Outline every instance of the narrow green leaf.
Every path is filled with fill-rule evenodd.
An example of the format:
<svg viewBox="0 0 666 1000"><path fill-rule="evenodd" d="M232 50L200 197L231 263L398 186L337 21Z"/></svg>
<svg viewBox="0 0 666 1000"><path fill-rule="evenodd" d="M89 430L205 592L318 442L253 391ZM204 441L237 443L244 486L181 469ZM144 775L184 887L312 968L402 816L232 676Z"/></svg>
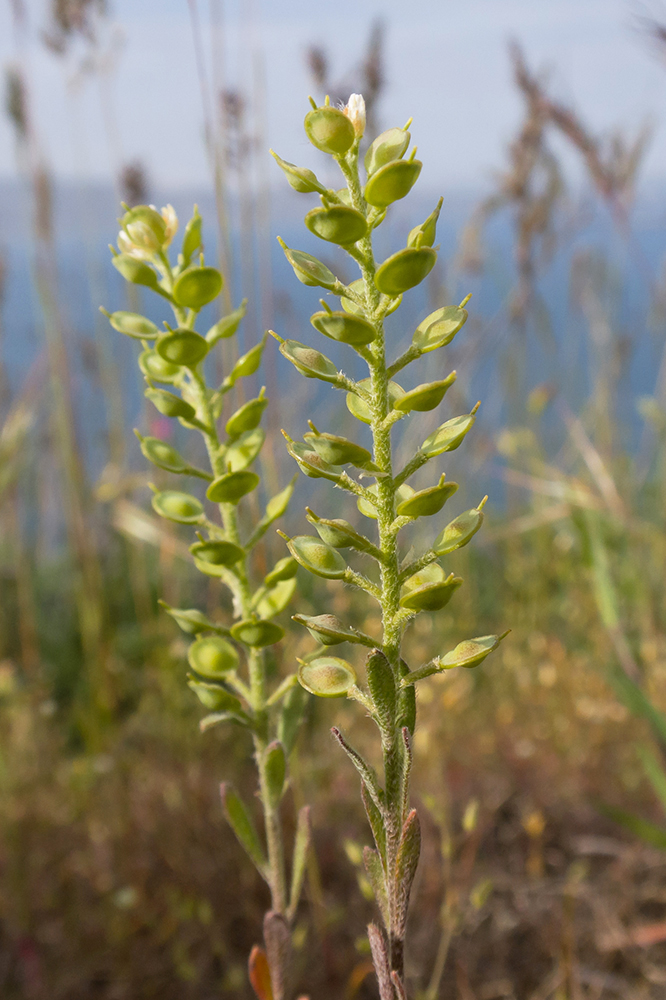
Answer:
<svg viewBox="0 0 666 1000"><path fill-rule="evenodd" d="M235 791L228 783L221 783L220 790L223 806L227 820L239 842L255 865L260 874L268 881L268 869L264 851L254 824L244 804Z"/></svg>
<svg viewBox="0 0 666 1000"><path fill-rule="evenodd" d="M290 920L294 919L302 891L312 836L310 812L310 806L305 806L300 809L298 814L292 861L292 867L288 914Z"/></svg>
<svg viewBox="0 0 666 1000"><path fill-rule="evenodd" d="M266 785L266 790L271 808L275 808L281 800L284 789L286 774L286 757L282 744L276 740L269 744L264 753L263 767Z"/></svg>

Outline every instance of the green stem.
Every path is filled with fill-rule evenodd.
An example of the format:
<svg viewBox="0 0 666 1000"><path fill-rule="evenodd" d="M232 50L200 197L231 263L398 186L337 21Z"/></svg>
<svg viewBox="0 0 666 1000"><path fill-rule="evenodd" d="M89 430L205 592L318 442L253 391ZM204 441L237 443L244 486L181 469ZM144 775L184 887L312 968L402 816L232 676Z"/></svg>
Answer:
<svg viewBox="0 0 666 1000"><path fill-rule="evenodd" d="M400 611L400 571L397 541L398 531L395 526L397 485L393 477L390 412L389 381L385 352L384 317L386 310L382 308L381 295L374 282L376 268L372 245L372 237L370 232L358 245L358 252L354 255L361 269L366 301L366 315L375 328L376 336L369 350L371 428L373 439L373 460L385 475L377 479L376 503L379 546L381 552L379 601L382 617L382 647L392 669L397 700L400 677L400 653L404 621ZM400 889L396 873L396 862L408 793L408 770L404 766L404 745L395 714L381 730L385 785L385 798L383 814L386 838L387 862L386 878L389 915L388 931L391 969L403 976L403 943L399 917ZM358 145L344 158L340 158L340 166L347 181L353 206L367 217L368 207L363 199L358 172Z"/></svg>

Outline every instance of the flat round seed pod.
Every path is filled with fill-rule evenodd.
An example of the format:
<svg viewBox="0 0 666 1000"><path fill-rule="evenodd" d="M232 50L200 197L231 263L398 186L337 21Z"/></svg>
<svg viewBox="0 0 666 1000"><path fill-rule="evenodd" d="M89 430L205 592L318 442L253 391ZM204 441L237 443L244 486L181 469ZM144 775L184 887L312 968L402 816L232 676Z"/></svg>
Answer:
<svg viewBox="0 0 666 1000"><path fill-rule="evenodd" d="M433 246L435 241L437 224L444 198L440 198L436 207L424 222L410 231L407 241L407 246Z"/></svg>
<svg viewBox="0 0 666 1000"><path fill-rule="evenodd" d="M375 275L375 284L382 293L391 296L397 296L418 285L430 272L436 263L437 257L436 251L429 247L405 248L386 259L380 266Z"/></svg>
<svg viewBox="0 0 666 1000"><path fill-rule="evenodd" d="M342 309L349 314L366 317L366 308L359 306L355 301L342 295L341 300ZM363 279L357 279L347 286L365 299L365 287ZM401 305L402 297L400 296L394 301L392 301L386 313L387 316L392 314Z"/></svg>
<svg viewBox="0 0 666 1000"><path fill-rule="evenodd" d="M217 478L211 483L206 492L207 499L215 503L226 503L237 504L243 496L253 491L259 485L259 476L254 472L243 470L244 471L231 472Z"/></svg>
<svg viewBox="0 0 666 1000"><path fill-rule="evenodd" d="M160 600L161 606L176 622L183 631L189 634L197 634L202 632L219 630L223 627L217 625L213 622L202 612L198 609L181 609L170 607Z"/></svg>
<svg viewBox="0 0 666 1000"><path fill-rule="evenodd" d="M224 455L224 461L231 472L243 471L252 463L259 453L265 440L265 432L258 427L240 435L227 449Z"/></svg>
<svg viewBox="0 0 666 1000"><path fill-rule="evenodd" d="M189 467L180 454L171 446L168 443L153 437L145 437L140 439L140 446L143 454L150 462L158 467L170 472L177 473L183 473L188 471Z"/></svg>
<svg viewBox="0 0 666 1000"><path fill-rule="evenodd" d="M442 425L425 440L421 447L421 451L430 457L434 457L445 452L449 452L458 448L475 422L475 417L472 413L453 418Z"/></svg>
<svg viewBox="0 0 666 1000"><path fill-rule="evenodd" d="M338 279L323 263L313 256L304 252L289 248L283 241L279 239L285 255L290 263L298 280L305 285L321 287L331 290L337 285Z"/></svg>
<svg viewBox="0 0 666 1000"><path fill-rule="evenodd" d="M353 527L348 521L341 519L315 520L308 518L313 525L322 540L334 548L346 548L353 547L353 537L356 533Z"/></svg>
<svg viewBox="0 0 666 1000"><path fill-rule="evenodd" d="M293 576L291 579L283 580L278 583L261 599L257 605L257 613L261 619L266 619L271 618L280 614L287 606L291 600L295 591L297 582Z"/></svg>
<svg viewBox="0 0 666 1000"><path fill-rule="evenodd" d="M164 415L172 418L176 418L180 417L186 420L191 420L195 415L195 409L188 403L179 396L164 389L154 389L150 388L145 391L145 395L155 406L158 411Z"/></svg>
<svg viewBox="0 0 666 1000"><path fill-rule="evenodd" d="M365 516L372 519L377 519L377 512L375 506L363 497L358 497L357 502L358 510ZM413 495L414 491L408 484L402 484L396 492L396 497L399 502L407 499ZM374 484L366 488L370 494L377 494L377 486Z"/></svg>
<svg viewBox="0 0 666 1000"><path fill-rule="evenodd" d="M375 207L384 208L407 195L419 177L422 167L422 162L418 160L401 160L397 159L384 165L371 175L365 187L364 194L365 200Z"/></svg>
<svg viewBox="0 0 666 1000"><path fill-rule="evenodd" d="M311 318L311 324L321 333L329 338L355 347L364 346L372 342L376 337L376 330L367 320L357 315L351 315L343 311L332 312L322 311L314 314Z"/></svg>
<svg viewBox="0 0 666 1000"><path fill-rule="evenodd" d="M415 332L412 339L412 344L422 352L427 353L450 343L469 317L467 310L458 306L447 306L437 310L424 319Z"/></svg>
<svg viewBox="0 0 666 1000"><path fill-rule="evenodd" d="M369 404L361 397L355 393L349 392L346 395L346 404L349 411L358 419L367 424L371 424L372 418ZM395 402L405 394L404 390L397 382L389 381L389 401L395 409ZM370 392L371 386L371 379L367 378L360 381L358 385L362 388Z"/></svg>
<svg viewBox="0 0 666 1000"><path fill-rule="evenodd" d="M344 246L355 243L367 234L367 224L363 215L352 207L340 205L335 205L329 208L318 207L307 213L304 220L307 228L321 239Z"/></svg>
<svg viewBox="0 0 666 1000"><path fill-rule="evenodd" d="M356 676L352 666L344 660L336 657L325 656L300 664L298 672L299 683L310 693L320 697L343 697L356 682Z"/></svg>
<svg viewBox="0 0 666 1000"><path fill-rule="evenodd" d="M138 360L139 367L145 376L155 381L173 384L177 379L181 372L181 368L177 365L171 364L163 359L154 348L141 353Z"/></svg>
<svg viewBox="0 0 666 1000"><path fill-rule="evenodd" d="M319 454L301 442L297 442L287 438L287 449L289 453L295 460L304 474L311 478L325 478L331 481L337 481L343 470L339 467L333 466L323 460Z"/></svg>
<svg viewBox="0 0 666 1000"><path fill-rule="evenodd" d="M247 311L247 299L244 299L239 307L235 310L223 317L209 329L206 335L206 339L210 346L211 346L221 339L226 339L232 337L237 331Z"/></svg>
<svg viewBox="0 0 666 1000"><path fill-rule="evenodd" d="M231 629L232 637L238 641L255 648L260 648L277 643L284 637L284 629L276 623L264 620L248 619L237 623Z"/></svg>
<svg viewBox="0 0 666 1000"><path fill-rule="evenodd" d="M264 584L269 590L276 586L278 583L295 577L298 569L298 564L293 557L288 556L279 560L272 569L266 576L264 580Z"/></svg>
<svg viewBox="0 0 666 1000"><path fill-rule="evenodd" d="M221 273L215 268L208 266L204 267L191 267L181 273L174 283L173 292L173 298L179 306L198 310L216 298L220 293L223 287L223 278Z"/></svg>
<svg viewBox="0 0 666 1000"><path fill-rule="evenodd" d="M269 150L271 154L284 173L291 187L296 191L300 193L305 193L322 192L325 190L319 182L314 172L306 168L301 167L284 160L280 157L273 150Z"/></svg>
<svg viewBox="0 0 666 1000"><path fill-rule="evenodd" d="M108 316L110 324L117 330L126 335L137 339L152 340L158 337L160 332L157 326L147 318L137 313L125 311L117 311Z"/></svg>
<svg viewBox="0 0 666 1000"><path fill-rule="evenodd" d="M444 482L443 475L438 485L417 492L397 505L397 516L406 516L415 518L423 516L431 516L439 512L447 501L458 489L458 484L454 482Z"/></svg>
<svg viewBox="0 0 666 1000"><path fill-rule="evenodd" d="M219 685L200 681L193 677L189 677L187 681L188 685L196 695L202 704L207 708L214 711L228 711L232 712L241 710L241 704L238 698Z"/></svg>
<svg viewBox="0 0 666 1000"><path fill-rule="evenodd" d="M487 635L462 641L452 650L436 661L441 669L449 669L455 667L471 668L483 661L487 656L497 648L503 636Z"/></svg>
<svg viewBox="0 0 666 1000"><path fill-rule="evenodd" d="M337 189L335 193L342 203L353 208L350 193L347 187L340 188L342 189Z"/></svg>
<svg viewBox="0 0 666 1000"><path fill-rule="evenodd" d="M343 437L327 433L320 433L309 432L304 435L304 440L309 443L322 459L331 465L340 465L351 464L360 468L366 468L373 465L371 453L364 447Z"/></svg>
<svg viewBox="0 0 666 1000"><path fill-rule="evenodd" d="M192 545L189 550L195 559L198 568L209 575L220 575L219 571L234 564L240 560L244 553L242 548L234 543L224 540L215 541L199 542Z"/></svg>
<svg viewBox="0 0 666 1000"><path fill-rule="evenodd" d="M307 135L312 144L321 151L334 155L344 154L353 144L355 140L355 132L352 122L342 110L331 106L323 106L312 110L305 116L304 127Z"/></svg>
<svg viewBox="0 0 666 1000"><path fill-rule="evenodd" d="M432 546L433 550L440 556L451 552L467 544L482 525L484 517L482 509L475 508L465 512L448 524L438 536Z"/></svg>
<svg viewBox="0 0 666 1000"><path fill-rule="evenodd" d="M447 391L456 379L456 373L452 372L446 379L422 384L411 390L394 403L394 409L406 412L415 411L430 411L439 405Z"/></svg>
<svg viewBox="0 0 666 1000"><path fill-rule="evenodd" d="M316 616L307 616L298 614L293 616L293 620L306 627L314 638L324 645L335 645L345 642L375 646L374 640L353 628L344 624L340 619L333 615L328 614Z"/></svg>
<svg viewBox="0 0 666 1000"><path fill-rule="evenodd" d="M365 155L364 164L368 176L372 175L375 171L392 161L400 159L406 151L411 139L410 132L405 129L394 127L378 135L368 148Z"/></svg>
<svg viewBox="0 0 666 1000"><path fill-rule="evenodd" d="M151 503L154 510L161 516L174 522L186 524L198 523L202 518L204 511L203 506L198 499L184 492L166 490L153 495Z"/></svg>
<svg viewBox="0 0 666 1000"><path fill-rule="evenodd" d="M264 410L268 404L268 400L262 395L247 402L234 412L227 422L225 429L228 436L235 438L247 431L254 430L259 424Z"/></svg>
<svg viewBox="0 0 666 1000"><path fill-rule="evenodd" d="M165 361L177 365L192 367L199 363L208 353L209 345L205 338L193 331L184 329L178 329L172 332L164 334L157 340L156 351Z"/></svg>
<svg viewBox="0 0 666 1000"><path fill-rule="evenodd" d="M317 379L328 382L336 382L338 378L338 371L336 367L331 361L318 351L294 340L285 340L280 343L279 351L306 377Z"/></svg>
<svg viewBox="0 0 666 1000"><path fill-rule="evenodd" d="M307 570L315 575L330 579L339 579L344 576L347 568L345 561L335 549L315 537L301 535L288 540L288 548L295 559Z"/></svg>
<svg viewBox="0 0 666 1000"><path fill-rule="evenodd" d="M455 592L463 582L461 578L451 575L446 581L426 585L407 591L400 600L400 606L408 610L417 611L434 611L442 609L448 603Z"/></svg>
<svg viewBox="0 0 666 1000"><path fill-rule="evenodd" d="M213 679L235 671L239 664L239 656L234 646L225 639L219 636L205 636L197 639L188 649L188 661L192 669L202 676Z"/></svg>
<svg viewBox="0 0 666 1000"><path fill-rule="evenodd" d="M113 256L112 263L125 279L132 283L148 287L156 291L160 288L156 274L149 265L127 254L122 253Z"/></svg>

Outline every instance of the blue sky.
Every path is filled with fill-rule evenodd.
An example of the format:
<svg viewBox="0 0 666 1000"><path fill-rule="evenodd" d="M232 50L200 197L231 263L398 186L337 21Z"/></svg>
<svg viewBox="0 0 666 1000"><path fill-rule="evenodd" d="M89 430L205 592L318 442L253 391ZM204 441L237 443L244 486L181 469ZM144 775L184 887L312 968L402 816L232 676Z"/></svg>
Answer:
<svg viewBox="0 0 666 1000"><path fill-rule="evenodd" d="M340 77L360 59L372 20L381 13L387 26L387 85L381 110L383 125L400 124L414 115L413 137L426 164L422 180L439 188L482 185L502 162L505 148L520 117L521 104L512 86L506 47L511 36L522 42L531 64L549 69L552 92L575 105L596 132L608 131L615 126L636 130L648 119L656 129L645 171L651 179L666 179L666 67L655 58L636 25L636 14L646 9L626 0L409 0L338 0L330 5L311 0L198 0L209 49L209 4L225 7L224 69L227 86L247 87L253 51L264 53L268 86L267 141L288 159L315 164L301 127L311 85L303 62L308 43L324 44ZM109 179L111 158L142 159L161 190L210 183L202 137L201 99L195 65L187 0L110 0L115 34L122 40L108 87L119 138L111 153L102 122L97 84L90 78L72 87L73 59L64 64L45 52L37 40L46 0L26 0L31 12L32 36L27 53L37 125L50 161L60 177ZM17 58L7 0L0 5L0 62L5 66ZM14 148L10 129L4 117L0 123L0 177L14 172Z"/></svg>

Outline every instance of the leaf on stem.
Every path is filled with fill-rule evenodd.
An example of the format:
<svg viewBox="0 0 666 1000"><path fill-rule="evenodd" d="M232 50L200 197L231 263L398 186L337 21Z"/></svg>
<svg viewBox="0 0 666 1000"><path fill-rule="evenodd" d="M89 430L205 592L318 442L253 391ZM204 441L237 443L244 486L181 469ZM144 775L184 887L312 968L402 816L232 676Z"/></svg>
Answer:
<svg viewBox="0 0 666 1000"><path fill-rule="evenodd" d="M267 880L267 863L260 840L253 822L244 804L235 791L228 783L221 783L220 792L225 815L236 837L255 865L260 874Z"/></svg>

